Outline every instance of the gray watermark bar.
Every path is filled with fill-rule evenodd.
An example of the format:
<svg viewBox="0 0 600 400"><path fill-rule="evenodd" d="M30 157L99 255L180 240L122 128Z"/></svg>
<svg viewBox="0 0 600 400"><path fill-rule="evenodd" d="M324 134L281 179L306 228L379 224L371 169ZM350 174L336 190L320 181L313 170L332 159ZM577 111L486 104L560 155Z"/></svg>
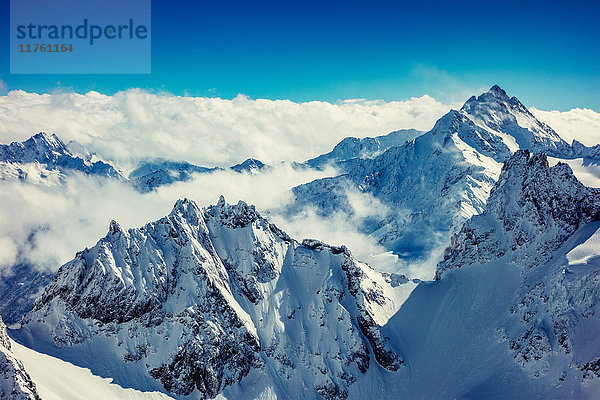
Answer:
<svg viewBox="0 0 600 400"><path fill-rule="evenodd" d="M10 73L15 74L149 74L151 70L151 0L10 0Z"/></svg>

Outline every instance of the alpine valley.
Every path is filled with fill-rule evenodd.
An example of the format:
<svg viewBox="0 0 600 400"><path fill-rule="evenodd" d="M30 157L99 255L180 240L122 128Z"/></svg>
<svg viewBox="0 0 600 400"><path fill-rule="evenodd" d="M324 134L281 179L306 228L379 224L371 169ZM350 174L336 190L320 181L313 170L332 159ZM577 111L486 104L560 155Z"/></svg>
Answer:
<svg viewBox="0 0 600 400"><path fill-rule="evenodd" d="M597 171L600 160L600 145L588 147L577 141L569 143L497 85L440 118L430 131L399 130L384 136L343 139L331 152L286 166L298 171L334 170L334 174L295 186L283 206L260 209L241 201L231 205L215 191L216 204L199 204L190 198L173 199L166 216L139 227L125 229L116 221L107 221L108 233L52 273L24 258L0 272L0 312L8 327L0 320L0 399L417 399L483 398L514 399L600 399L600 180ZM224 172L266 177L276 167L251 158L232 167L205 167L178 160L147 159L128 173L75 142L64 144L57 136L39 133L28 140L0 146L0 187L18 184L60 191L73 175L124 186L147 199L176 185L195 185L197 177ZM347 246L291 237L282 228L286 221L306 221L311 212L324 219L340 216L381 248L383 253L361 259ZM369 199L372 209L365 212L355 206L356 197ZM30 241L45 226L31 228Z"/></svg>

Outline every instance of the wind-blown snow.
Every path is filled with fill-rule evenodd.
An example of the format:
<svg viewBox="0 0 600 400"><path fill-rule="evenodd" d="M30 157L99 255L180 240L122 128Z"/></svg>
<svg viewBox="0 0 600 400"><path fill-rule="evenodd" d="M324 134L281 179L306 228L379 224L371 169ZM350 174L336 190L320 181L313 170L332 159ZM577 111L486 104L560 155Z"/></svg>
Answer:
<svg viewBox="0 0 600 400"><path fill-rule="evenodd" d="M591 260L595 258L600 256L600 226L598 226L594 233L582 243L578 245L570 251L568 252L566 256L569 262L569 265L573 265L586 264Z"/></svg>

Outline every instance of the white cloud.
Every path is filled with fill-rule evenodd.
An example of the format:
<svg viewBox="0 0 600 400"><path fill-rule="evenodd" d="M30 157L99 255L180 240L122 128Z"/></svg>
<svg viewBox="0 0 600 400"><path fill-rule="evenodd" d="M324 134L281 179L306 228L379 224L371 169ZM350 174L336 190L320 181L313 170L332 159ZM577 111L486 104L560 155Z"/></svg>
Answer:
<svg viewBox="0 0 600 400"><path fill-rule="evenodd" d="M360 221L356 218L351 218L341 212L322 217L317 214L316 209L308 208L290 218L280 215L273 215L272 219L275 224L295 239L300 240L307 238L316 239L332 245L344 245L348 247L356 258L368 263L373 267L380 270L393 270L396 256L383 259L377 256L387 252L375 239L357 230Z"/></svg>
<svg viewBox="0 0 600 400"><path fill-rule="evenodd" d="M236 203L240 199L255 205L260 209L276 208L290 200L290 189L295 186L316 179L336 174L334 170L316 171L312 170L298 171L287 165L280 165L265 173L255 175L225 171L204 175L197 175L193 181L179 183L161 188L156 192L140 194L127 185L116 182L79 174L67 177L63 185L46 186L18 181L3 182L0 195L0 270L14 265L15 261L28 261L41 268L57 269L61 265L74 257L75 252L94 245L107 231L110 220L116 219L123 228L138 227L167 215L177 199L186 197L195 200L201 207L216 203L220 194L224 194L230 203Z"/></svg>
<svg viewBox="0 0 600 400"><path fill-rule="evenodd" d="M533 107L530 110L535 117L549 125L565 140L570 144L575 139L584 144L590 146L600 144L600 113L590 109L584 109L576 108L566 112L554 111L547 111L539 110Z"/></svg>
<svg viewBox="0 0 600 400"><path fill-rule="evenodd" d="M13 239L9 237L0 237L0 266L8 265L12 265L16 262L17 256L17 245Z"/></svg>
<svg viewBox="0 0 600 400"><path fill-rule="evenodd" d="M165 94L153 94L137 88L107 96L93 91L83 95L73 93L35 94L15 90L0 98L0 142L21 141L40 131L55 133L65 141L76 140L107 159L126 167L143 158L161 157L192 162L202 165L232 165L252 156L270 164L284 160L302 161L327 151L346 136L364 137L385 134L401 128L430 129L438 118L451 108L428 96L393 102L357 100L347 100L334 104L317 101L298 103L285 100L253 100L241 95L231 100L216 98L182 97Z"/></svg>

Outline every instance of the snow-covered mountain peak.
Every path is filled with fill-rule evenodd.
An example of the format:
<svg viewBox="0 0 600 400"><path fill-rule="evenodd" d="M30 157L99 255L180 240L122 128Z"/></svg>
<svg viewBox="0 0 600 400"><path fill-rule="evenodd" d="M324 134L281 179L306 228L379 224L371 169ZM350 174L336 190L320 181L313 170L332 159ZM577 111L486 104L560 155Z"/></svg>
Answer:
<svg viewBox="0 0 600 400"><path fill-rule="evenodd" d="M465 103L462 108L466 110L472 109L478 105L482 105L491 106L495 104L509 103L511 100L504 89L497 85L493 85L488 91L483 93L478 96L471 96Z"/></svg>
<svg viewBox="0 0 600 400"><path fill-rule="evenodd" d="M526 150L520 150L508 159L503 167L497 184L491 192L486 212L493 213L507 225L518 218L526 218L547 227L554 223L560 222L571 225L575 229L581 224L600 218L600 209L597 198L598 190L586 187L579 182L568 165L560 162L551 168L545 153L532 154Z"/></svg>
<svg viewBox="0 0 600 400"><path fill-rule="evenodd" d="M386 216L362 219L360 228L388 250L410 263L427 254L437 257L450 242L451 233L458 232L467 219L484 211L489 192L498 178L503 162L519 149L528 149L533 152L544 152L556 158L573 158L576 152L581 158L600 154L599 148L588 148L576 144L572 148L549 127L536 119L516 97L511 97L496 84L489 91L472 97L458 110L451 110L439 119L430 131L402 144L391 147L380 153L373 153L371 157L361 157L358 149L368 142L364 139L346 138L330 152L309 161L309 165L319 165L330 160L346 160L337 164L341 172L340 176L313 181L293 189L296 200L291 212L299 212L302 208L315 207L325 217L342 211L354 217L348 192L352 190L372 195L390 209ZM425 273L422 278L429 279Z"/></svg>
<svg viewBox="0 0 600 400"><path fill-rule="evenodd" d="M409 141L413 140L424 133L413 129L405 129L388 133L390 134L374 137L357 138L355 137L346 137L335 146L332 151L306 161L305 164L314 168L320 168L327 164L334 163L341 163L356 159L373 158L381 154L391 147L399 146Z"/></svg>
<svg viewBox="0 0 600 400"><path fill-rule="evenodd" d="M493 85L488 92L489 93L491 93L499 97L507 97L506 93L501 87L497 85Z"/></svg>
<svg viewBox="0 0 600 400"><path fill-rule="evenodd" d="M49 151L56 152L60 154L70 154L70 152L65 144L60 140L56 134L49 135L44 132L40 132L24 142L26 148L30 143L37 149L41 152L45 151Z"/></svg>
<svg viewBox="0 0 600 400"><path fill-rule="evenodd" d="M36 161L42 163L50 162L61 156L73 156L66 146L55 134L49 135L44 132L41 132L22 142L14 142L9 145L5 145L0 148L0 160L8 162L30 163Z"/></svg>
<svg viewBox="0 0 600 400"><path fill-rule="evenodd" d="M257 173L266 168L268 168L268 166L259 160L253 158L249 158L244 161L229 168L232 170L239 172Z"/></svg>
<svg viewBox="0 0 600 400"><path fill-rule="evenodd" d="M117 221L113 220L112 219L109 225L109 234L111 235L115 235L120 232L122 232L122 229L120 225Z"/></svg>
<svg viewBox="0 0 600 400"><path fill-rule="evenodd" d="M479 96L475 95L471 96L465 103L462 108L469 108L478 103L484 103L491 104L500 102L503 103L507 103L511 100L503 88L497 85L493 85L488 91L481 94Z"/></svg>
<svg viewBox="0 0 600 400"><path fill-rule="evenodd" d="M91 175L98 175L124 181L124 177L111 165L101 161L92 162L90 157L84 158L74 155L62 141L55 134L51 135L41 132L22 142L16 142L6 145L0 145L0 161L4 169L14 170L12 174L3 174L7 176L17 176L21 179L27 179L28 171L33 172L37 170L40 176L44 177L52 174L51 170L60 175L73 171L79 171Z"/></svg>
<svg viewBox="0 0 600 400"><path fill-rule="evenodd" d="M202 212L201 208L191 199L184 198L176 201L172 210L169 215L169 217L179 217L186 221L194 224L198 224L198 220L201 218Z"/></svg>
<svg viewBox="0 0 600 400"><path fill-rule="evenodd" d="M513 152L520 148L535 151L544 151L556 156L571 156L571 147L549 126L536 119L516 97L509 98L504 90L495 84L489 91L476 97L472 96L463 106L460 111L479 126L502 138L505 143Z"/></svg>
<svg viewBox="0 0 600 400"><path fill-rule="evenodd" d="M249 205L240 199L237 204L227 204L223 195L221 195L216 205L212 205L206 208L207 217L213 220L216 220L223 225L233 228L240 227L245 227L262 218L256 209L254 205Z"/></svg>
<svg viewBox="0 0 600 400"><path fill-rule="evenodd" d="M299 397L322 397L328 399L346 399L354 382L365 375L374 361L387 371L397 371L403 364L401 357L389 348L380 328L398 309L416 283L390 275L382 275L354 259L345 247L330 246L315 240L295 241L258 214L255 207L242 201L232 205L222 195L216 204L202 209L190 199L178 200L169 215L139 228L122 230L116 222L111 222L108 234L93 247L78 253L74 259L63 266L22 321L26 337L52 341L57 348L67 348L66 354L104 354L106 359L89 362L91 370L111 370L109 375L119 382L142 389L163 390L185 397L196 390L199 398L211 398L239 382L252 371L257 371L281 393L297 393Z"/></svg>

